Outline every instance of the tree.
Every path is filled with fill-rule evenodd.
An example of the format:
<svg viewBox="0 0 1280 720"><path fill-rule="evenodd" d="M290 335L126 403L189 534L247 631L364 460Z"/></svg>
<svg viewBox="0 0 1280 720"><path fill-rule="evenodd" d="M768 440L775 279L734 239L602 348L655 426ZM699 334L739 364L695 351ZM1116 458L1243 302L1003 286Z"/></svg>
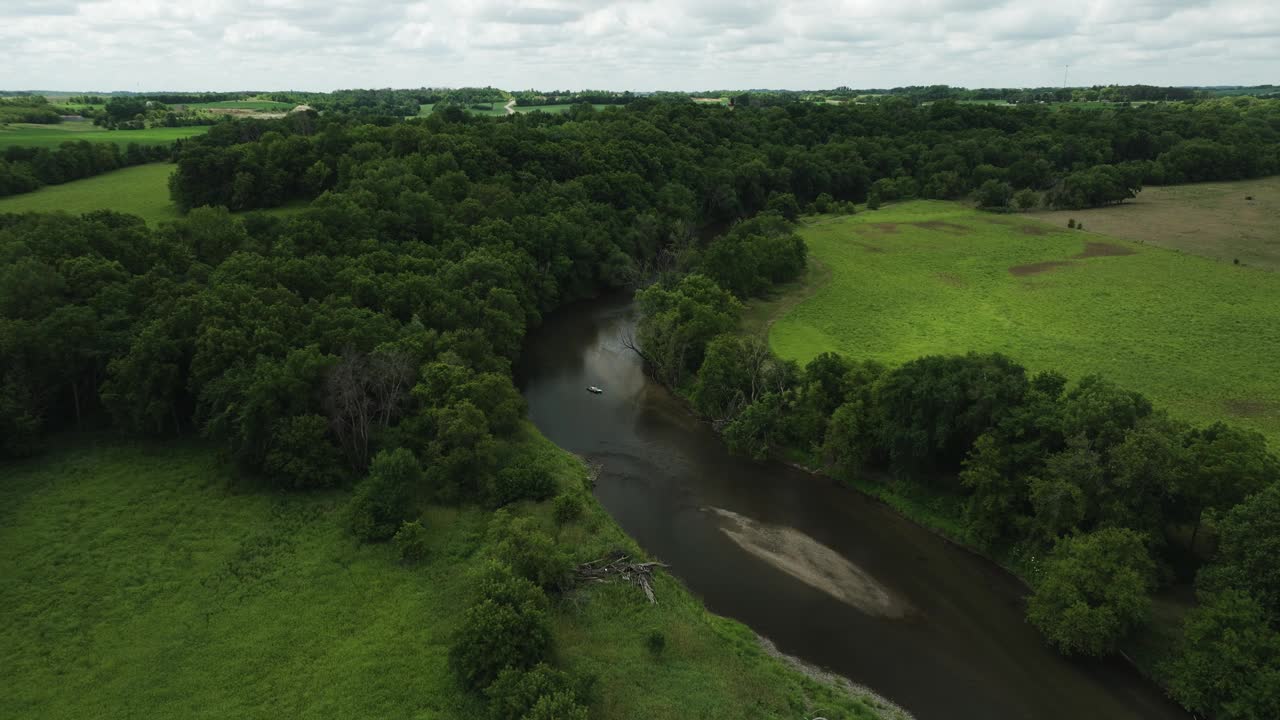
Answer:
<svg viewBox="0 0 1280 720"><path fill-rule="evenodd" d="M373 459L368 476L357 487L351 504L350 525L353 532L358 538L367 541L385 540L393 536L404 520L408 519L411 493L423 483L423 471L412 451L402 448L379 452Z"/></svg>
<svg viewBox="0 0 1280 720"><path fill-rule="evenodd" d="M1280 480L1280 462L1268 451L1265 440L1260 434L1231 427L1219 422L1195 432L1188 438L1189 472L1181 493L1181 516L1194 524L1190 543L1194 552L1196 537L1207 513L1226 511L1254 493Z"/></svg>
<svg viewBox="0 0 1280 720"><path fill-rule="evenodd" d="M1280 633L1268 625L1262 607L1245 593L1237 590L1228 590L1201 599L1200 605L1189 614L1185 622L1180 645L1173 658L1162 664L1161 669L1172 697L1189 710L1222 720L1257 720L1280 717Z"/></svg>
<svg viewBox="0 0 1280 720"><path fill-rule="evenodd" d="M449 664L463 686L472 690L481 690L491 685L505 669L527 670L546 660L552 649L552 637L546 597L533 583L513 575L509 568L499 565L490 567L481 585L479 600L467 609L449 651Z"/></svg>
<svg viewBox="0 0 1280 720"><path fill-rule="evenodd" d="M328 438L328 421L320 415L309 414L284 418L276 422L273 428L271 445L267 451L264 466L265 470L277 476L283 485L294 488L313 488L328 487L338 483L343 477L340 452Z"/></svg>
<svg viewBox="0 0 1280 720"><path fill-rule="evenodd" d="M1280 628L1280 556L1280 484L1272 484L1227 512L1216 524L1219 534L1218 550L1213 563L1202 571L1197 583L1199 587L1214 590L1232 588L1249 594L1266 613L1271 623Z"/></svg>
<svg viewBox="0 0 1280 720"><path fill-rule="evenodd" d="M1013 196L1013 188L1006 182L993 179L983 182L976 192L975 196L979 206L985 208L1004 208L1008 206Z"/></svg>
<svg viewBox="0 0 1280 720"><path fill-rule="evenodd" d="M1150 558L1143 538L1134 531L1121 528L1106 528L1089 534L1066 538L1060 541L1046 560L1043 573L1028 604L1027 619L1042 632L1049 643L1064 653L1098 656L1110 654L1122 638L1147 621L1150 611L1150 594L1154 585L1154 565Z"/></svg>

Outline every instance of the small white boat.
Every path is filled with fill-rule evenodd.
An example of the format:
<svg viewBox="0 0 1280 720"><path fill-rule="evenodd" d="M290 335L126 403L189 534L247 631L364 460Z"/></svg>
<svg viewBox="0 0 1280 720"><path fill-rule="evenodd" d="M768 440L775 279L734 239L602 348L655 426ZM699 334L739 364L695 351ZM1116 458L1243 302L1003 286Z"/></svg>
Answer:
<svg viewBox="0 0 1280 720"><path fill-rule="evenodd" d="M590 392L594 394L599 394L603 393L603 389L596 386L590 386L586 389Z"/></svg>

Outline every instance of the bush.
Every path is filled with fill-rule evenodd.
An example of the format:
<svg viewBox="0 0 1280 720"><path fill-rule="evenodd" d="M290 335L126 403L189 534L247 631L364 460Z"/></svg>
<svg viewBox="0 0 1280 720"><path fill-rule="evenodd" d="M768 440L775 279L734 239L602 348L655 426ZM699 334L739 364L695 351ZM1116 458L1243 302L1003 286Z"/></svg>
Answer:
<svg viewBox="0 0 1280 720"><path fill-rule="evenodd" d="M427 537L426 528L419 522L403 522L393 538L393 543L396 548L402 563L409 564L416 564L422 562L428 554Z"/></svg>
<svg viewBox="0 0 1280 720"><path fill-rule="evenodd" d="M1041 201L1040 194L1028 188L1024 188L1016 192L1013 198L1014 203L1019 209L1028 210L1037 207Z"/></svg>
<svg viewBox="0 0 1280 720"><path fill-rule="evenodd" d="M592 680L585 678L576 678L542 662L527 671L508 668L502 671L494 682L484 691L489 700L488 709L490 717L496 720L525 717L536 707L542 698L559 694L566 694L574 697L575 703L585 701L593 694Z"/></svg>
<svg viewBox="0 0 1280 720"><path fill-rule="evenodd" d="M328 438L328 422L323 416L311 414L284 418L274 423L270 447L266 454L264 468L279 480L282 485L294 488L309 488L328 487L336 484L342 480L343 459L337 447Z"/></svg>
<svg viewBox="0 0 1280 720"><path fill-rule="evenodd" d="M660 656L666 648L666 641L665 634L660 630L654 630L646 637L646 646L651 654L655 656Z"/></svg>
<svg viewBox="0 0 1280 720"><path fill-rule="evenodd" d="M1120 639L1147 621L1150 611L1150 598L1155 570L1142 537L1130 529L1108 528L1060 541L1046 561L1043 575L1028 605L1027 619L1039 629L1050 643L1065 654L1100 656L1113 652Z"/></svg>
<svg viewBox="0 0 1280 720"><path fill-rule="evenodd" d="M522 717L521 720L588 720L587 709L577 702L576 698L570 693L556 693L551 695L543 696L531 711Z"/></svg>
<svg viewBox="0 0 1280 720"><path fill-rule="evenodd" d="M393 451L381 451L373 460L368 477L357 486L351 505L349 524L354 534L363 541L379 541L391 538L406 518L411 490L423 481L423 472L415 456L409 450L401 448Z"/></svg>
<svg viewBox="0 0 1280 720"><path fill-rule="evenodd" d="M868 195L866 206L868 210L876 210L880 209L882 200L879 194L873 192Z"/></svg>
<svg viewBox="0 0 1280 720"><path fill-rule="evenodd" d="M572 562L568 554L546 533L537 528L532 518L521 518L512 520L504 512L495 517L492 526L492 535L497 542L494 552L495 557L509 565L516 575L532 582L545 590L560 589L566 585L572 568Z"/></svg>
<svg viewBox="0 0 1280 720"><path fill-rule="evenodd" d="M490 686L505 669L526 670L546 660L551 653L552 639L546 597L537 587L528 581L514 576L509 568L495 565L481 584L480 600L466 611L449 652L449 665L465 689L478 690Z"/></svg>
<svg viewBox="0 0 1280 720"><path fill-rule="evenodd" d="M520 464L506 467L497 474L490 493L492 505L498 507L522 500L543 501L553 496L556 490L556 482L554 476L545 468L532 465Z"/></svg>
<svg viewBox="0 0 1280 720"><path fill-rule="evenodd" d="M557 525L563 525L578 519L582 513L582 502L577 496L566 494L557 496L553 504L553 516Z"/></svg>
<svg viewBox="0 0 1280 720"><path fill-rule="evenodd" d="M1067 227L1071 229L1075 229L1076 225L1076 221L1073 219L1069 219L1067 223Z"/></svg>

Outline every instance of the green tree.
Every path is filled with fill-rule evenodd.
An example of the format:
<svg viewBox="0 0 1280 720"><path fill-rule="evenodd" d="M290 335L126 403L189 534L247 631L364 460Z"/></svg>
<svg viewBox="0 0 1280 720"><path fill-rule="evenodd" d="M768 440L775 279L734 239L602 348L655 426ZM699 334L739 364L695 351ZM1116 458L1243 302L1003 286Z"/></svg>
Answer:
<svg viewBox="0 0 1280 720"><path fill-rule="evenodd" d="M466 611L449 651L449 665L463 686L472 690L481 690L489 686L508 668L523 672L548 659L552 648L552 637L546 597L535 584L513 575L508 567L492 566L481 584L479 600Z"/></svg>
<svg viewBox="0 0 1280 720"><path fill-rule="evenodd" d="M368 476L357 486L350 508L350 526L355 536L366 541L379 541L391 538L408 517L410 511L409 504L412 494L423 483L423 471L412 451L402 448L379 452L373 459Z"/></svg>
<svg viewBox="0 0 1280 720"><path fill-rule="evenodd" d="M1198 579L1198 586L1212 590L1236 589L1251 595L1265 611L1272 623L1280 628L1280 546L1280 484L1274 484L1248 498L1223 515L1216 523L1219 534L1218 550L1212 564L1204 569Z"/></svg>
<svg viewBox="0 0 1280 720"><path fill-rule="evenodd" d="M1027 619L1042 632L1048 642L1065 654L1099 656L1112 653L1120 640L1148 620L1150 612L1150 594L1153 588L1155 569L1142 536L1131 530L1120 528L1106 528L1089 534L1061 539L1046 561L1043 573L1028 604Z"/></svg>
<svg viewBox="0 0 1280 720"><path fill-rule="evenodd" d="M1268 625L1262 607L1245 593L1235 590L1228 590L1205 598L1186 618L1180 645L1173 658L1164 662L1161 669L1172 697L1189 710L1221 720L1258 720L1280 717L1280 633Z"/></svg>

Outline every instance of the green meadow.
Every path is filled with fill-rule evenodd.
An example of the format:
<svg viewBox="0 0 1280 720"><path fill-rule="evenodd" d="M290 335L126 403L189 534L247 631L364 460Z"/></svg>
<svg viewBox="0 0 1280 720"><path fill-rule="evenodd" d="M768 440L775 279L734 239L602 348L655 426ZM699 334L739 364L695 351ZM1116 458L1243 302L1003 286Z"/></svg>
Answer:
<svg viewBox="0 0 1280 720"><path fill-rule="evenodd" d="M36 459L0 466L0 606L6 609L0 635L6 690L0 696L0 718L176 717L189 718L484 718L480 700L459 690L447 666L447 651L485 561L490 510L421 506L431 554L421 566L401 566L389 545L362 545L344 529L348 491L288 493L233 479L211 449L194 441L147 444L89 435L60 438L61 446ZM662 573L656 585L657 605L630 584L593 585L555 601L554 626L559 664L598 678L594 718L875 718L872 705L813 682L764 653L747 627L708 613L679 583ZM557 529L546 504L517 506L515 514L532 516L581 562L602 556L613 547L639 552L584 490L584 465L530 430L521 442L525 451L553 454L563 487L587 499L584 517ZM655 629L666 635L666 648L656 656L645 643Z"/></svg>
<svg viewBox="0 0 1280 720"><path fill-rule="evenodd" d="M139 216L150 224L179 219L181 215L169 197L168 180L175 166L167 163L152 163L117 170L97 176L62 184L43 187L33 192L0 198L0 213L43 212L61 211L77 214L106 209ZM302 212L308 205L307 201L294 201L280 207L254 211L283 216Z"/></svg>
<svg viewBox="0 0 1280 720"><path fill-rule="evenodd" d="M0 150L12 146L56 148L60 144L67 141L112 142L122 147L132 143L143 145L163 145L182 139L206 133L210 126L162 128L151 128L140 130L108 130L86 121L74 121L48 125L14 123L0 126Z"/></svg>
<svg viewBox="0 0 1280 720"><path fill-rule="evenodd" d="M63 211L77 214L103 209L108 209L139 216L151 224L180 218L180 213L169 198L168 179L175 166L167 163L152 163L122 169L96 176L58 185L47 186L29 193L0 198L0 213L41 212Z"/></svg>
<svg viewBox="0 0 1280 720"><path fill-rule="evenodd" d="M851 216L813 218L801 229L813 260L825 270L821 284L787 310L786 303L769 331L769 342L780 356L805 362L825 350L895 364L928 354L1001 351L1032 370L1055 369L1074 379L1095 372L1143 393L1176 416L1199 424L1223 419L1261 432L1280 443L1280 273L1232 265L1084 231L1069 230L1015 215L984 214L954 203L920 201Z"/></svg>

